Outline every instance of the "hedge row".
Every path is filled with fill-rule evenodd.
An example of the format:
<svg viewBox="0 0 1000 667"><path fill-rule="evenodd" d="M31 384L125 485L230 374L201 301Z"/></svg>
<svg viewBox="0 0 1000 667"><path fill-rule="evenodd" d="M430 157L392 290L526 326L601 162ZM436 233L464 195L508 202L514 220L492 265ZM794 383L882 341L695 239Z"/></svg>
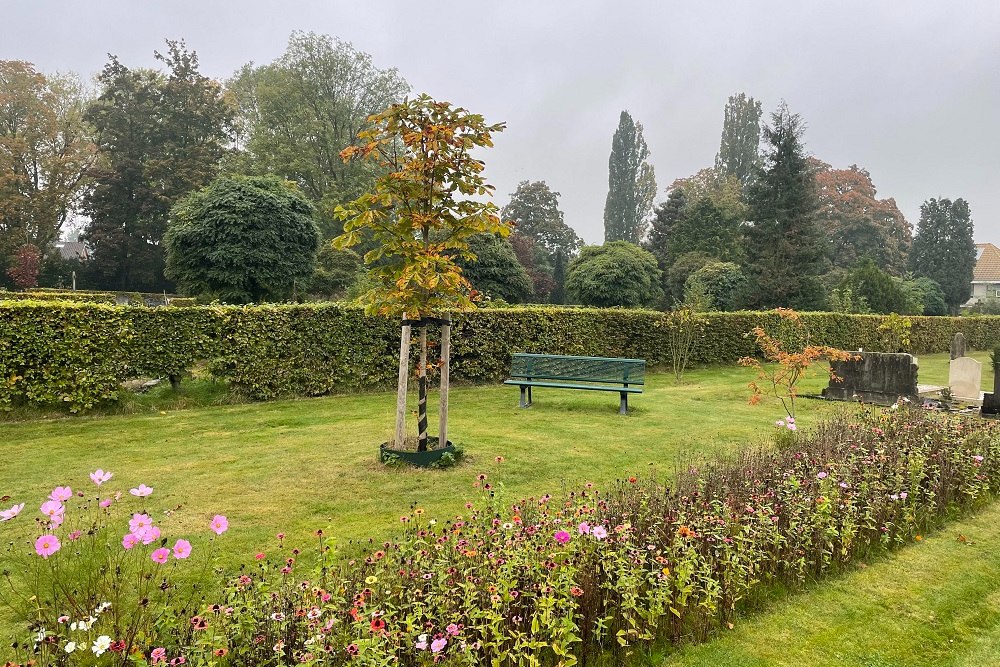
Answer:
<svg viewBox="0 0 1000 667"><path fill-rule="evenodd" d="M165 296L161 293L91 291L82 290L74 291L43 288L21 292L10 292L0 289L0 301L61 301L90 303L117 304L120 297L126 297L131 304L143 305L149 300L161 302ZM179 297L167 295L170 305L177 306L192 306L196 304L196 299L191 297Z"/></svg>
<svg viewBox="0 0 1000 667"><path fill-rule="evenodd" d="M212 373L252 398L267 399L289 395L321 395L340 390L390 386L397 373L399 323L365 316L359 309L333 304L153 308L60 302L0 301L0 408L23 402L41 404L65 403L74 413L114 397L122 381L139 377L179 376L199 362L207 362ZM663 314L649 311L533 308L529 309L486 309L456 317L453 333L452 376L459 381L483 383L501 381L508 372L511 354L522 351L645 359L652 367L669 362L671 351ZM697 339L693 359L700 363L728 363L757 352L746 332L778 321L774 312L710 313ZM1000 316L976 317L912 317L911 349L917 354L947 350L954 333L962 331L972 349L986 349L1000 343ZM816 342L846 349L882 350L881 316L826 313L803 314Z"/></svg>

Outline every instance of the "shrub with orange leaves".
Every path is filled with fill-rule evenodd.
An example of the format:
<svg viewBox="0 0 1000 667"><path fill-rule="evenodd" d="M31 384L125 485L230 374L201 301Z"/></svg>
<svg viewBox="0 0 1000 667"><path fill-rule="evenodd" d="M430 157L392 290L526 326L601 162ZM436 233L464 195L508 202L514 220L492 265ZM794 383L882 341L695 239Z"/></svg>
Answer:
<svg viewBox="0 0 1000 667"><path fill-rule="evenodd" d="M795 418L795 401L798 394L798 384L801 379L808 376L809 370L816 362L838 360L843 361L855 359L857 355L828 346L811 344L809 330L798 313L792 309L778 308L774 310L779 319L772 332L759 325L746 334L754 337L761 351L763 360L753 357L744 357L739 360L740 365L757 369L757 378L748 384L751 394L749 401L752 405L759 403L763 395L774 396L780 400L788 417ZM833 382L838 380L831 367L827 366L825 370Z"/></svg>

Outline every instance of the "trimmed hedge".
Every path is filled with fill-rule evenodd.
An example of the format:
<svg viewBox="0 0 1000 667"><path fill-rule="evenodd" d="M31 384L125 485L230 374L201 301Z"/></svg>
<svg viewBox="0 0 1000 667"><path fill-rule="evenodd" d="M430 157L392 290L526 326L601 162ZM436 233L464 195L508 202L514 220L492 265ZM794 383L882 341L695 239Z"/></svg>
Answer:
<svg viewBox="0 0 1000 667"><path fill-rule="evenodd" d="M396 378L399 323L364 315L359 309L336 304L170 307L164 308L39 301L0 301L0 409L19 403L66 404L73 413L114 397L122 381L139 377L179 376L203 360L215 376L256 400L295 395L322 395L337 391L391 386ZM453 332L452 376L459 381L486 383L506 378L512 353L526 351L564 354L642 358L654 367L670 360L669 338L663 330L664 315L654 311L536 308L493 308L456 316ZM692 360L699 363L728 363L757 352L747 331L778 322L774 312L709 313L697 341ZM973 349L989 349L1000 342L1000 316L975 317L912 317L911 348L917 354L948 350L953 334L961 330ZM880 350L882 316L806 312L803 317L813 334L814 342L845 349Z"/></svg>
<svg viewBox="0 0 1000 667"><path fill-rule="evenodd" d="M161 293L117 292L80 290L75 291L46 288L36 288L25 292L10 292L0 289L0 301L61 301L95 303L100 303L113 305L118 303L118 297L127 297L132 304L144 304L146 299L162 300L165 296ZM195 306L197 301L194 297L182 297L167 295L170 306Z"/></svg>

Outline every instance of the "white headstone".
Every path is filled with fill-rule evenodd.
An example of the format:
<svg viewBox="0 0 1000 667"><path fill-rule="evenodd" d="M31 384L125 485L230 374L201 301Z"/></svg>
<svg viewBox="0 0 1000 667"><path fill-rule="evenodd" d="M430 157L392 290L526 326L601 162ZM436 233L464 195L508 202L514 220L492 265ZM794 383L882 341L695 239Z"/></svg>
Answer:
<svg viewBox="0 0 1000 667"><path fill-rule="evenodd" d="M982 364L974 359L967 357L960 357L950 361L949 370L949 386L954 397L969 400L980 400L981 382Z"/></svg>

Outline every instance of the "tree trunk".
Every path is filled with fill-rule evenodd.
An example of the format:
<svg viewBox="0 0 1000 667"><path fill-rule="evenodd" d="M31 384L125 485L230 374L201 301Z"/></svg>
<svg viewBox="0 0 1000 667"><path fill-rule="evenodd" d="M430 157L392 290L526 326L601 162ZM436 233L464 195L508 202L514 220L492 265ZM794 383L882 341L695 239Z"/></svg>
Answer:
<svg viewBox="0 0 1000 667"><path fill-rule="evenodd" d="M397 401L396 418L394 447L401 450L405 445L405 428L407 385L409 371L410 325L402 325L397 393ZM402 319L406 319L405 313Z"/></svg>
<svg viewBox="0 0 1000 667"><path fill-rule="evenodd" d="M418 371L418 451L427 451L428 447L427 387L427 324L420 327L420 361Z"/></svg>
<svg viewBox="0 0 1000 667"><path fill-rule="evenodd" d="M443 447L447 446L448 440L447 428L448 412L448 396L450 385L449 373L450 369L450 320L446 319L441 328L441 358L442 362L440 378L439 438L439 446Z"/></svg>

